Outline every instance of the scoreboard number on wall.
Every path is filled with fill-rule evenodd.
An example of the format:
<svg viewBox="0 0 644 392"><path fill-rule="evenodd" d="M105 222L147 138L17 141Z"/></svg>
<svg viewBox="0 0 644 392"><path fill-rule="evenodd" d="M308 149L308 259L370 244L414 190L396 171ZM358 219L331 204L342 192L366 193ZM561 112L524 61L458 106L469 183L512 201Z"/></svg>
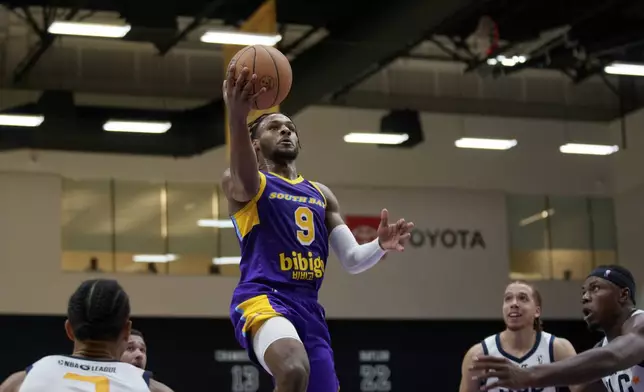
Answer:
<svg viewBox="0 0 644 392"><path fill-rule="evenodd" d="M215 353L215 361L223 363L233 363L230 368L231 384L230 392L257 392L260 388L260 374L259 370L255 365L251 363L246 352L242 350L217 350Z"/></svg>
<svg viewBox="0 0 644 392"><path fill-rule="evenodd" d="M359 371L361 379L360 388L361 392L388 392L392 390L392 384L390 379L391 375L391 371L389 366L390 354L389 350L363 350L359 352L360 366Z"/></svg>

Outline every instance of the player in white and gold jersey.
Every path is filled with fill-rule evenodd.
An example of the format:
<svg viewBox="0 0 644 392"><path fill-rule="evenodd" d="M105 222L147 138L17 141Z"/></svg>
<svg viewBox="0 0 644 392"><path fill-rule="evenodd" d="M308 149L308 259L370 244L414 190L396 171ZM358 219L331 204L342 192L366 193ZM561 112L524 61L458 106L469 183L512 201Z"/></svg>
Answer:
<svg viewBox="0 0 644 392"><path fill-rule="evenodd" d="M68 337L75 342L72 355L53 355L44 357L23 371L12 374L0 387L1 392L166 392L149 385L149 374L143 370L119 360L127 342L131 327L129 297L115 280L98 279L83 282L73 294L68 303L68 311L65 329Z"/></svg>
<svg viewBox="0 0 644 392"><path fill-rule="evenodd" d="M614 265L597 267L585 280L582 290L582 299L584 319L590 328L601 330L606 337L594 348L559 362L522 369L506 360L485 356L475 359L472 369L478 371L492 371L492 374L480 373L477 379L483 380L492 376L498 380L486 386L485 390L496 387L502 387L518 390L525 388L556 386L587 383L582 391L637 392L644 392L644 312L635 308L635 283L632 273L623 267Z"/></svg>
<svg viewBox="0 0 644 392"><path fill-rule="evenodd" d="M505 359L520 367L529 367L561 360L576 354L575 350L568 340L550 334L544 331L541 320L542 301L541 294L535 286L523 281L514 281L507 286L504 293L502 311L506 327L504 331L488 337L481 342L471 347L464 358L462 366L462 376L459 392L477 392L482 384L472 379L473 373L469 370L474 358L483 355ZM556 387L546 388L525 389L520 392L556 392ZM507 390L500 388L493 388L491 392L507 392ZM489 385L493 383L495 379L489 379L484 382ZM577 387L571 387L572 392L578 392Z"/></svg>

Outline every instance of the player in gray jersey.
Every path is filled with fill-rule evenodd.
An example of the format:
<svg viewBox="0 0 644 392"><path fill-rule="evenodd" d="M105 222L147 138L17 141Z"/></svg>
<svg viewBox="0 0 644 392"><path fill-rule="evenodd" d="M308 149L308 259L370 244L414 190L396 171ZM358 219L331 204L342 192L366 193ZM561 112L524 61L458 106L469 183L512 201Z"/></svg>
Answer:
<svg viewBox="0 0 644 392"><path fill-rule="evenodd" d="M506 329L498 334L490 336L470 348L464 358L462 365L462 376L459 392L473 392L478 391L482 384L488 383L488 387L493 383L494 379L479 381L472 378L475 374L471 372L470 368L475 357L484 355L509 361L516 366L525 368L545 363L551 363L577 354L569 341L555 336L543 331L541 317L542 298L536 287L524 281L514 281L507 286L504 293L502 310ZM520 392L555 392L556 388L536 388L523 390ZM502 388L493 388L489 391L500 392L512 392ZM573 386L571 391L576 392L578 388Z"/></svg>
<svg viewBox="0 0 644 392"><path fill-rule="evenodd" d="M478 373L473 379L482 381L494 375L495 381L486 385L485 390L500 387L518 389L588 383L583 386L583 392L595 391L624 392L644 392L644 312L636 308L635 293L636 286L632 273L624 267L613 265L598 267L589 274L582 287L582 307L585 321L591 329L601 330L606 336L594 348L556 363L545 364L524 369L505 359L489 356L476 357L470 369Z"/></svg>

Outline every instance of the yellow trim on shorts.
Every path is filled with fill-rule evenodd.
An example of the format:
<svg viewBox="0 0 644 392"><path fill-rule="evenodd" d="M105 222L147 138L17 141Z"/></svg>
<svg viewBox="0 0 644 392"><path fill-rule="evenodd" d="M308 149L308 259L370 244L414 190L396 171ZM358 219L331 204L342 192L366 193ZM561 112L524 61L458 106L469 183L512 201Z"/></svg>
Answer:
<svg viewBox="0 0 644 392"><path fill-rule="evenodd" d="M271 318L281 316L283 315L276 311L271 305L267 295L263 294L251 298L237 305L236 309L242 313L242 320L244 320L244 325L242 329L242 334L245 336L249 330L253 334L259 329L264 322Z"/></svg>

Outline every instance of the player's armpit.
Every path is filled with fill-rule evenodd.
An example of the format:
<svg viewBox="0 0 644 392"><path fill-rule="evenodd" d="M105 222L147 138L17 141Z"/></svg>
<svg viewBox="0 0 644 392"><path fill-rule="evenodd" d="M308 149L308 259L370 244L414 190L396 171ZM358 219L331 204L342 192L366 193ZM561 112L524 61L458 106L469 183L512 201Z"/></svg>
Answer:
<svg viewBox="0 0 644 392"><path fill-rule="evenodd" d="M465 355L462 363L461 376L461 380L459 390L459 392L474 392L479 390L479 382L475 380L472 380L472 372L470 369L474 357L483 354L483 348L481 343L478 343L470 348Z"/></svg>
<svg viewBox="0 0 644 392"><path fill-rule="evenodd" d="M173 390L164 384L157 381L151 378L149 386L150 392L173 392Z"/></svg>
<svg viewBox="0 0 644 392"><path fill-rule="evenodd" d="M0 386L0 392L18 392L26 376L26 371L20 371L22 372L17 372L8 377Z"/></svg>
<svg viewBox="0 0 644 392"><path fill-rule="evenodd" d="M237 175L233 175L231 169L225 169L221 183L224 193L228 200L243 203L249 202L257 193L260 187L260 180L259 171L255 167L253 174Z"/></svg>

